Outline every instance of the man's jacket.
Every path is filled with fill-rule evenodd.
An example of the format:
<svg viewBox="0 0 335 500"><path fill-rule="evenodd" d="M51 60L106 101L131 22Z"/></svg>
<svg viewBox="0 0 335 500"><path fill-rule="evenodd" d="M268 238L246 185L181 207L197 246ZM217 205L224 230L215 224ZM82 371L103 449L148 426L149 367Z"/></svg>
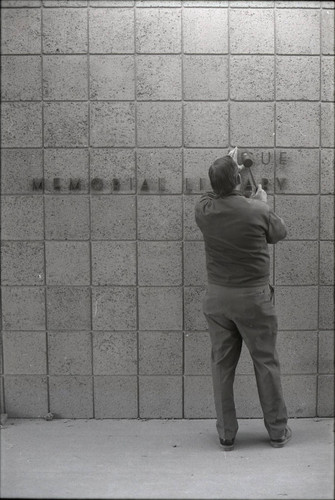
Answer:
<svg viewBox="0 0 335 500"><path fill-rule="evenodd" d="M244 197L239 191L234 191L228 195L219 197L213 193L208 193L202 196L195 209L196 222L203 234L205 245L208 282L230 287L238 287L261 286L269 283L270 256L268 250L268 243L274 244L286 237L287 232L283 220L274 213L265 202Z"/></svg>

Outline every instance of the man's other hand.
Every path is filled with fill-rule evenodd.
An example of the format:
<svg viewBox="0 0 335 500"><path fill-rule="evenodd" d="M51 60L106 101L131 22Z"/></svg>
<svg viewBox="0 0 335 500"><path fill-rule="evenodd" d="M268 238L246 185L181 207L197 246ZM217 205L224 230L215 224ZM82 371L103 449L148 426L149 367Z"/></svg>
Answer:
<svg viewBox="0 0 335 500"><path fill-rule="evenodd" d="M260 201L267 202L267 193L262 189L262 185L260 183L257 188L257 190L253 196L252 194L252 198Z"/></svg>

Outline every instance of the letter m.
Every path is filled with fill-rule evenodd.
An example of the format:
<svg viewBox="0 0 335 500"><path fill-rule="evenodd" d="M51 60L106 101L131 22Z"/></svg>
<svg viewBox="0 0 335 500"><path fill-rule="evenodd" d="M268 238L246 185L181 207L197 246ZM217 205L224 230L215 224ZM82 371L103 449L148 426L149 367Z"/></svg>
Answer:
<svg viewBox="0 0 335 500"><path fill-rule="evenodd" d="M80 179L70 179L70 182L69 187L70 191L76 190L80 190L81 188L81 186Z"/></svg>
<svg viewBox="0 0 335 500"><path fill-rule="evenodd" d="M32 182L32 186L34 191L44 190L44 179L42 178L34 178Z"/></svg>

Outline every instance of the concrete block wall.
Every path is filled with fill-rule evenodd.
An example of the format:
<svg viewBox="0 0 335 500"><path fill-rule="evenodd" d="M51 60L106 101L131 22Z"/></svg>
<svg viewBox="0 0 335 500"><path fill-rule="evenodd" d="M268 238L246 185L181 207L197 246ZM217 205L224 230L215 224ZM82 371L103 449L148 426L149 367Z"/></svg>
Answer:
<svg viewBox="0 0 335 500"><path fill-rule="evenodd" d="M206 283L203 241L194 221L194 205L201 192L208 188L207 171L212 161L237 145L250 151L254 158L253 176L268 190L269 202L288 224L288 238L271 250L272 276L279 319L278 348L281 360L285 395L291 418L333 415L333 389L334 183L334 2L151 0L2 0L2 115L2 303L1 408L12 417L40 417L52 412L58 418L214 418L209 358L210 347L201 305ZM236 399L239 418L261 416L250 356L243 349L236 380Z"/></svg>

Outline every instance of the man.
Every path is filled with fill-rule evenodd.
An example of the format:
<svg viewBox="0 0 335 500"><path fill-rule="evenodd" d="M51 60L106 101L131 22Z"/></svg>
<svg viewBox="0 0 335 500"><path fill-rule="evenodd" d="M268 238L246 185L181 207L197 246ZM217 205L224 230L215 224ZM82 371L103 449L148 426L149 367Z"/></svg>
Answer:
<svg viewBox="0 0 335 500"><path fill-rule="evenodd" d="M203 310L208 324L212 347L212 371L218 435L224 450L229 452L233 449L238 426L234 402L233 385L236 368L240 355L243 340L246 345L252 358L265 425L270 437L270 444L274 447L282 447L288 442L292 434L287 424L288 417L282 391L279 362L276 350L277 318L273 302L273 289L269 284L269 268L270 260L267 243L274 244L285 238L287 233L284 222L267 205L267 195L260 184L252 198L246 198L240 193L241 179L238 166L231 155L216 160L209 170L209 177L213 191L202 196L196 207L196 222L203 234L205 245L208 280L208 289L203 304Z"/></svg>

